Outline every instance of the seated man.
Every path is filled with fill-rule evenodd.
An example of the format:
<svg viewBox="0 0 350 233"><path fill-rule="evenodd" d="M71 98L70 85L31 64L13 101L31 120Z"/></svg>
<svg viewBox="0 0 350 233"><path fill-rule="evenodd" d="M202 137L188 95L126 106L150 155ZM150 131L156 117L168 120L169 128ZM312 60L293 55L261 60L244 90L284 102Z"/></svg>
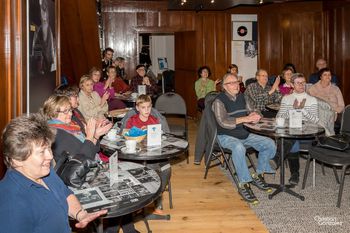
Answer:
<svg viewBox="0 0 350 233"><path fill-rule="evenodd" d="M222 147L232 150L232 158L237 174L239 181L239 192L246 201L254 203L259 202L250 187L249 183L251 183L260 189L269 192L271 192L264 179L264 173L274 173L274 170L270 168L269 161L275 156L276 150L276 145L272 139L250 133L244 128L243 123L258 122L262 116L255 112L248 113L248 111L244 95L240 93L239 82L236 74L226 74L223 78L222 84L224 92L220 93L214 101L212 106L217 123L217 128L218 139ZM251 175L246 162L246 150L245 146L251 146L259 152L258 163L256 174Z"/></svg>
<svg viewBox="0 0 350 233"><path fill-rule="evenodd" d="M315 124L319 121L318 114L318 108L317 99L309 95L305 92L305 88L306 80L303 74L300 73L296 73L292 75L291 81L294 87L294 90L292 94L284 96L281 102L281 106L279 111L276 117L280 117L285 119L289 119L289 110L296 109L300 109L303 117L303 121L307 121ZM299 159L299 140L294 143L289 143L286 139L286 143L294 146L290 149L285 146L286 151L289 151L289 154L287 155L291 174L291 178L289 180L290 184L296 185L299 181L299 166L300 168Z"/></svg>
<svg viewBox="0 0 350 233"><path fill-rule="evenodd" d="M275 80L273 85L271 87L268 83L268 75L266 70L260 69L256 72L256 78L257 82L249 84L246 89L245 93L247 100L254 110L260 110L264 117L268 117L270 118L275 116L275 112L268 110L265 106L268 104L279 103L282 97L281 93L279 91L279 87L280 79L278 76Z"/></svg>

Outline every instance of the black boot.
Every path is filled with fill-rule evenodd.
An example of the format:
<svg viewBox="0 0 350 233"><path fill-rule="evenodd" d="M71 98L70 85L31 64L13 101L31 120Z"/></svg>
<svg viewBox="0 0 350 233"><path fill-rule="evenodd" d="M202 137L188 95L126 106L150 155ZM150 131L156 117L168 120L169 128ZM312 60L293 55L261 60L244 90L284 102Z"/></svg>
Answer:
<svg viewBox="0 0 350 233"><path fill-rule="evenodd" d="M289 183L293 185L297 185L299 182L299 170L300 166L299 159L299 154L298 152L296 153L289 153L288 156L287 155L290 170L291 176L289 180Z"/></svg>

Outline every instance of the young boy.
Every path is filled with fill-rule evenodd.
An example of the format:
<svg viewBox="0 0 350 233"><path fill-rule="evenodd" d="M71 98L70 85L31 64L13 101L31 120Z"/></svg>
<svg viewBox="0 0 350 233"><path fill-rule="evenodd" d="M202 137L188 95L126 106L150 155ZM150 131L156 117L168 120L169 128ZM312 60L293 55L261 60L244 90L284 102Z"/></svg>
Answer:
<svg viewBox="0 0 350 233"><path fill-rule="evenodd" d="M159 124L159 120L155 116L151 115L152 103L150 96L142 94L137 98L136 103L136 108L139 113L132 116L127 120L125 129L129 129L134 126L138 128L143 129L147 127L147 125L155 124ZM160 172L160 176L162 181L162 185L161 189L164 190L169 181L171 172L170 165L168 161L164 162L160 162L154 161L155 162L148 161L147 166L151 168ZM155 209L153 214L159 215L163 214L162 210L161 197L155 201Z"/></svg>
<svg viewBox="0 0 350 233"><path fill-rule="evenodd" d="M143 94L138 97L136 101L136 109L139 113L132 116L127 120L125 129L129 129L134 126L138 128L143 129L147 127L147 125L155 124L159 124L159 120L155 117L151 115L152 103L150 96L146 95Z"/></svg>

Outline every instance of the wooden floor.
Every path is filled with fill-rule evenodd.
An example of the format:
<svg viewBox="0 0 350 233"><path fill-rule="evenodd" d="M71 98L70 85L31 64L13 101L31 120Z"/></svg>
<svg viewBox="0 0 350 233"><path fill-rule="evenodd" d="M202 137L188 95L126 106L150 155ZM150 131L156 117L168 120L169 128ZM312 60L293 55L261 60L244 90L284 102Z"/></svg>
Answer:
<svg viewBox="0 0 350 233"><path fill-rule="evenodd" d="M193 165L193 156L194 152L197 126L194 121L190 121L189 127L190 145L190 163L187 165L186 160L182 160L176 163L172 166L172 178L173 200L174 208L170 210L168 202L168 194L166 191L163 195L164 212L172 215L170 221L149 221L150 226L153 233L227 233L238 232L242 233L247 232L269 232L266 228L249 207L240 197L230 181L223 174L217 166L211 169L206 180L203 179L204 171L203 161L201 166ZM136 228L141 232L146 232L145 224L141 221L136 223Z"/></svg>

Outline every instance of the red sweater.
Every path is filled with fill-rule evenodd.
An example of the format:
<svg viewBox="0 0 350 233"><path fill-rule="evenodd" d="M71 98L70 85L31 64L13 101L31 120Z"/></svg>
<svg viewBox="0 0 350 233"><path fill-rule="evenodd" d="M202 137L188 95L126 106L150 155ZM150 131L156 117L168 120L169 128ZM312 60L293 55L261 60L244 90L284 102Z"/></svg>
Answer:
<svg viewBox="0 0 350 233"><path fill-rule="evenodd" d="M159 124L159 120L155 117L151 115L149 116L147 121L145 122L144 122L139 118L139 114L134 114L136 115L131 116L128 120L126 124L126 129L129 129L133 127L134 126L141 129L142 128L147 126L148 125L155 124Z"/></svg>

